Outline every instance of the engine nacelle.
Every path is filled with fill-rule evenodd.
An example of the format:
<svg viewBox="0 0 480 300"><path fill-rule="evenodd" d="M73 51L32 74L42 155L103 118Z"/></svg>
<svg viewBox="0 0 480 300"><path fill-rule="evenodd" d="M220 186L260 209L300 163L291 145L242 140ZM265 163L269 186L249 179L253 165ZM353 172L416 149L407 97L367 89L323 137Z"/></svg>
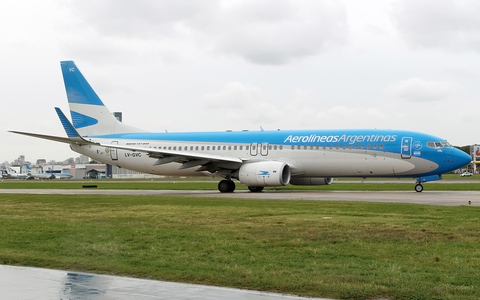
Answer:
<svg viewBox="0 0 480 300"><path fill-rule="evenodd" d="M287 185L290 181L291 174L290 167L286 164L282 162L274 161L262 161L260 162L248 163L241 166L239 170L239 175L238 177L241 183L248 186L283 186Z"/></svg>
<svg viewBox="0 0 480 300"><path fill-rule="evenodd" d="M333 182L333 178L325 177L327 178L319 177L306 177L304 178L293 178L290 180L290 184L295 185L329 185Z"/></svg>

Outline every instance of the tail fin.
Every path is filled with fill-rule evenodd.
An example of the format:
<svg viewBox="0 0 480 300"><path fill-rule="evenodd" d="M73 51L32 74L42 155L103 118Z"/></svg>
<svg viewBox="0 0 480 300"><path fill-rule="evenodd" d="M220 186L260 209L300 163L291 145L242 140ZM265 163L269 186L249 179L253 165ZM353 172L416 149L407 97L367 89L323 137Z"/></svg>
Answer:
<svg viewBox="0 0 480 300"><path fill-rule="evenodd" d="M61 67L72 119L73 125L79 134L84 137L89 137L120 133L144 132L142 130L126 125L119 121L114 117L103 103L95 92L91 87L73 61L61 61Z"/></svg>
<svg viewBox="0 0 480 300"><path fill-rule="evenodd" d="M32 171L31 167L27 164L24 166L26 166L27 174L31 174L32 172Z"/></svg>

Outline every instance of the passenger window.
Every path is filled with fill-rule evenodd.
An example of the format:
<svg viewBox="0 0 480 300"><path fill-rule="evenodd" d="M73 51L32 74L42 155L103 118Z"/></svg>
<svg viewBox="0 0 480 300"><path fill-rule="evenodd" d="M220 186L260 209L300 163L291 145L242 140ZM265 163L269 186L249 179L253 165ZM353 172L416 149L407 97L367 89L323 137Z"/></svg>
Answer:
<svg viewBox="0 0 480 300"><path fill-rule="evenodd" d="M355 145L355 149L358 149L358 145Z"/></svg>
<svg viewBox="0 0 480 300"><path fill-rule="evenodd" d="M195 149L197 152L199 150L199 146L196 146Z"/></svg>
<svg viewBox="0 0 480 300"><path fill-rule="evenodd" d="M246 150L249 150L249 146L246 146Z"/></svg>
<svg viewBox="0 0 480 300"><path fill-rule="evenodd" d="M361 148L362 149L366 148L365 147L362 143Z"/></svg>
<svg viewBox="0 0 480 300"><path fill-rule="evenodd" d="M370 149L371 147L371 145L369 143L367 146L367 149Z"/></svg>
<svg viewBox="0 0 480 300"><path fill-rule="evenodd" d="M382 143L380 146L380 149L383 149L384 147L384 145Z"/></svg>
<svg viewBox="0 0 480 300"><path fill-rule="evenodd" d="M217 148L214 146L212 146L212 150L215 150Z"/></svg>
<svg viewBox="0 0 480 300"><path fill-rule="evenodd" d="M239 150L243 150L243 145L240 145Z"/></svg>
<svg viewBox="0 0 480 300"><path fill-rule="evenodd" d="M377 145L375 143L373 146L373 149L377 149Z"/></svg>
<svg viewBox="0 0 480 300"><path fill-rule="evenodd" d="M283 145L280 145L279 148L281 151L283 149Z"/></svg>
<svg viewBox="0 0 480 300"><path fill-rule="evenodd" d="M207 150L210 150L210 146L207 146Z"/></svg>
<svg viewBox="0 0 480 300"><path fill-rule="evenodd" d="M234 146L234 150L237 150L237 146Z"/></svg>

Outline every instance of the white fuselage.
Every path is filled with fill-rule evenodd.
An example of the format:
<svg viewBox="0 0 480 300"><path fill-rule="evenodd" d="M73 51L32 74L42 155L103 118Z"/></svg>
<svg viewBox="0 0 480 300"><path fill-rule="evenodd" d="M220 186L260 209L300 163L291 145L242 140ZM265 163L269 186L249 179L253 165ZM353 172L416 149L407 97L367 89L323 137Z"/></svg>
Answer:
<svg viewBox="0 0 480 300"><path fill-rule="evenodd" d="M230 143L210 143L167 141L142 141L142 147L147 148L184 151L229 157L237 157L244 161L252 162L259 161L281 161L286 163L291 167L292 177L329 177L333 176L352 177L363 177L402 176L427 172L435 169L439 166L434 162L417 157L412 157L403 160L399 154L378 150L356 149L329 147L303 146ZM140 172L160 175L179 176L198 176L203 174L196 171L198 167L187 168L179 170L180 163L174 162L154 166L157 159L149 157L147 153L88 145L71 145L73 150L102 162ZM118 145L139 144L139 141L115 141ZM111 144L111 140L105 140L99 142Z"/></svg>

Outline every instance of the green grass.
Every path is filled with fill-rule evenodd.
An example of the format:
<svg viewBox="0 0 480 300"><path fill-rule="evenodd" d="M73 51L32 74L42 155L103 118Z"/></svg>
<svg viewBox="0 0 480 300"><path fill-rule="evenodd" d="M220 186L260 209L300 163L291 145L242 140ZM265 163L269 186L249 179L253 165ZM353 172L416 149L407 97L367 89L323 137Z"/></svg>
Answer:
<svg viewBox="0 0 480 300"><path fill-rule="evenodd" d="M217 190L217 186L220 179L216 178L212 182L209 178L172 178L148 180L115 179L89 180L48 180L44 181L34 180L6 180L0 181L0 189L82 189L82 185L88 185L92 184L97 185L97 189L121 189L144 190ZM289 185L284 187L266 188L266 190L318 190L361 191L409 191L413 190L415 179L385 179L389 181L383 183L371 181L382 181L382 179L368 179L364 182L359 179L340 179L328 186L295 186ZM441 181L428 182L424 184L425 191L434 190L473 191L480 190L479 177L475 176L463 178L458 175L451 175L445 175L443 179L451 181L454 180L460 182L445 183ZM236 187L237 190L247 190L245 186L237 182Z"/></svg>
<svg viewBox="0 0 480 300"><path fill-rule="evenodd" d="M347 202L219 199L147 196L23 195L3 194L0 200L0 263L62 269L234 287L339 299L478 299L480 295L480 208L467 206L449 207L428 205Z"/></svg>

